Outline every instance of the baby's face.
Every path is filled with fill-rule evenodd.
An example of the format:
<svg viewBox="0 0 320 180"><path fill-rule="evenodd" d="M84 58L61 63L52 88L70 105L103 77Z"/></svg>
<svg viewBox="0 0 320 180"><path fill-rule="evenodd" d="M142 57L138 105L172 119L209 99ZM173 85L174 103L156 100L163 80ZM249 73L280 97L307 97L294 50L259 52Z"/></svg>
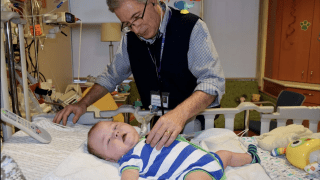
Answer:
<svg viewBox="0 0 320 180"><path fill-rule="evenodd" d="M90 135L89 141L91 145L96 152L104 156L106 160L116 162L125 154L135 146L139 141L139 135L135 128L128 124L119 122L112 122L104 121L100 122L99 126L95 129L91 136Z"/></svg>

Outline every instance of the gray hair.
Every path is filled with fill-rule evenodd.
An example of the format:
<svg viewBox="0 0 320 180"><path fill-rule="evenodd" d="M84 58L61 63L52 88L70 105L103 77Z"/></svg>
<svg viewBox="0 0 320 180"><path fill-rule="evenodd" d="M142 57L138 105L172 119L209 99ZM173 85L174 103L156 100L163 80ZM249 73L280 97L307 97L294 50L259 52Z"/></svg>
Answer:
<svg viewBox="0 0 320 180"><path fill-rule="evenodd" d="M119 7L120 7L121 3L127 0L106 0L107 2L107 6L108 4L109 9L113 14L114 12L114 10ZM148 0L134 0L140 3L144 3Z"/></svg>

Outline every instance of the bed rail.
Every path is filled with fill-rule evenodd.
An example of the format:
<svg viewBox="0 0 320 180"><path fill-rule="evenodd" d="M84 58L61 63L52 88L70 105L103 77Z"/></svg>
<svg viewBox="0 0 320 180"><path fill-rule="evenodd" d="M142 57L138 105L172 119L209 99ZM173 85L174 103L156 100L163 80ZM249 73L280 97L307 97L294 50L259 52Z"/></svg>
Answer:
<svg viewBox="0 0 320 180"><path fill-rule="evenodd" d="M271 106L258 106L250 102L243 102L238 107L234 108L226 108L206 109L197 115L204 115L205 119L205 129L214 128L214 121L215 115L219 114L223 114L225 117L225 128L234 131L234 123L235 115L243 111L255 110L260 112L261 118L261 134L269 132L270 124L271 119L277 119L277 127L286 126L287 119L292 119L295 124L301 125L304 120L309 120L309 129L316 134L317 130L318 124L320 120L320 106L307 107L305 106L292 106L278 107L277 112L273 112L275 107ZM187 123L185 129L193 129L194 125L194 121L195 117L192 117ZM140 111L139 114L142 115L146 115L149 111ZM187 131L183 133L188 133Z"/></svg>
<svg viewBox="0 0 320 180"><path fill-rule="evenodd" d="M294 106L278 107L277 112L273 112L275 107L271 106L258 106L250 102L245 102L234 108L224 108L206 109L197 115L204 115L205 119L205 129L213 128L215 115L219 114L223 114L225 117L225 128L227 129L234 130L234 123L235 115L243 111L255 110L261 113L261 134L269 131L269 126L271 119L277 119L278 126L285 126L287 119L293 119L295 124L301 124L303 120L309 120L309 127L313 132L317 132L317 126L320 120L320 106L316 107ZM134 113L135 109L133 106L127 105L121 107L114 111L100 111L100 118L96 118L93 112L88 112L81 116L77 123L82 124L94 124L100 121L109 121L113 119L107 119L102 117L109 117L117 115L117 114L126 112L130 113ZM193 130L194 124L194 120L196 116L195 116L186 123L185 129L189 129ZM141 116L145 116L151 112L146 110L144 111L141 110L137 112ZM53 118L55 114L49 115L41 115L33 116L32 119L36 117L44 117ZM73 114L68 117L68 121L72 122ZM155 115L161 115L161 112L159 112ZM163 111L166 113L169 111Z"/></svg>
<svg viewBox="0 0 320 180"><path fill-rule="evenodd" d="M288 106L286 107L279 107L277 108L277 112L270 114L262 114L261 117L261 134L268 132L269 132L269 127L271 119L276 119L277 121L277 127L284 126L286 126L286 123L288 119L292 119L294 124L302 125L303 120L309 120L309 129L314 133L318 132L317 131L318 124L320 120L320 106L309 107L303 106Z"/></svg>

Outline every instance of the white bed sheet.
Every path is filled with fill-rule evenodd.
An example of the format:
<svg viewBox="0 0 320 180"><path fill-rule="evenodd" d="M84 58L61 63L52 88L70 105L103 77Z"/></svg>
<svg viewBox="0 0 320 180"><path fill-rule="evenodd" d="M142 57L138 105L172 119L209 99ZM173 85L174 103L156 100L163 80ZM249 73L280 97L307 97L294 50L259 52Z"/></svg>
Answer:
<svg viewBox="0 0 320 180"><path fill-rule="evenodd" d="M284 180L288 179L293 180L320 180L320 172L317 172L313 174L309 174L304 171L304 170L297 168L290 164L285 155L275 157L271 156L269 151L261 149L262 148L258 147L258 154L261 160L261 165L269 176L270 177L275 180ZM258 146L258 143L255 137L243 137L242 140L244 144L254 144Z"/></svg>
<svg viewBox="0 0 320 180"><path fill-rule="evenodd" d="M88 180L93 179L103 179L120 180L118 173L118 164L105 161L88 154L86 146L87 133L91 127L75 124L68 124L71 128L64 128L58 127L50 123L50 120L38 119L37 124L47 130L52 135L52 142L49 144L41 144L21 131L14 134L10 140L3 144L2 153L12 157L16 161L20 168L26 179L57 179L61 180L82 179ZM208 129L191 141L210 151L214 152L221 149L230 150L236 152L245 152L245 147L241 147L241 144L237 137L232 131L225 129ZM236 168L228 167L226 170L227 179L234 180L268 180L270 179L260 164L254 164Z"/></svg>
<svg viewBox="0 0 320 180"><path fill-rule="evenodd" d="M40 179L48 173L54 169L65 159L73 152L78 149L81 144L87 139L87 133L91 127L80 125L67 124L71 128L62 128L54 125L48 120L44 118L40 118L35 121L36 124L45 129L51 134L52 140L49 144L43 144L32 138L22 131L15 133L8 141L4 142L1 151L1 155L7 155L14 159L18 165L26 179L31 180L36 179Z"/></svg>

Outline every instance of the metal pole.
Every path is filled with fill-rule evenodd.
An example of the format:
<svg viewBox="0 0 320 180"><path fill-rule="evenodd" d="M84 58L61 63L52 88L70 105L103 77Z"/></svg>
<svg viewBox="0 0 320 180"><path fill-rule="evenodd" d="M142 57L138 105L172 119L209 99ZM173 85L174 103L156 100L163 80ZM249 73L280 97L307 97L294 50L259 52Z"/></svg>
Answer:
<svg viewBox="0 0 320 180"><path fill-rule="evenodd" d="M35 56L37 68L37 82L40 82L40 78L39 74L40 76L39 69L38 54L37 49L38 45L37 42L35 28L35 18L37 17L34 17L34 8L36 7L32 6L35 4L32 2L36 0L30 0L31 6L30 5L31 9L32 17L33 28L33 32L34 46Z"/></svg>
<svg viewBox="0 0 320 180"><path fill-rule="evenodd" d="M29 94L27 76L26 59L25 55L25 51L24 36L23 25L18 23L19 35L20 53L22 73L23 85L24 99L25 103L25 107L26 119L31 122L30 110L29 105Z"/></svg>
<svg viewBox="0 0 320 180"><path fill-rule="evenodd" d="M7 74L6 63L4 43L4 39L2 38L1 39L1 108L10 109L9 100L8 85ZM3 134L4 140L5 141L11 137L12 135L12 127L11 125L6 123L2 123ZM1 22L1 36L3 37L4 31L4 24L5 23Z"/></svg>
<svg viewBox="0 0 320 180"><path fill-rule="evenodd" d="M203 0L199 3L201 3L200 6L201 6L200 15L200 16L204 22L204 15L203 17L204 11L204 0Z"/></svg>
<svg viewBox="0 0 320 180"><path fill-rule="evenodd" d="M11 21L7 21L5 25L6 31L5 35L6 35L7 44L8 50L8 66L10 78L10 85L12 101L12 107L13 113L15 113L21 116L18 105L17 91L15 74L14 55L12 40L11 25Z"/></svg>
<svg viewBox="0 0 320 180"><path fill-rule="evenodd" d="M113 45L111 40L109 47L109 51L110 61L110 65L113 61Z"/></svg>

